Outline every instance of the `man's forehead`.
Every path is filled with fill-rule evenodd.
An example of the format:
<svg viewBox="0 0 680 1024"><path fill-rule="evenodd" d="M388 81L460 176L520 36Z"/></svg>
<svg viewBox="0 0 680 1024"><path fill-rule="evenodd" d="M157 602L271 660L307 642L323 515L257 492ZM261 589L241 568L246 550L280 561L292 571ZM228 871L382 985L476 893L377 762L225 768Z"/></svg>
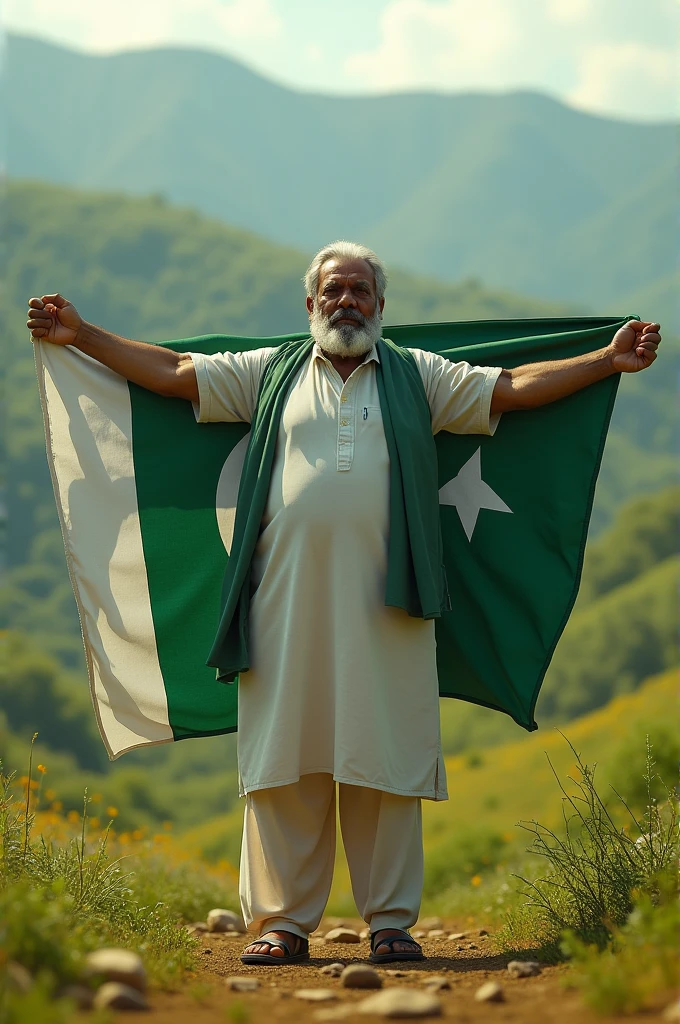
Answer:
<svg viewBox="0 0 680 1024"><path fill-rule="evenodd" d="M321 268L319 278L320 285L331 280L340 280L349 279L353 281L362 280L374 286L375 281L374 273L370 265L364 260L357 258L344 260L333 258L326 261Z"/></svg>

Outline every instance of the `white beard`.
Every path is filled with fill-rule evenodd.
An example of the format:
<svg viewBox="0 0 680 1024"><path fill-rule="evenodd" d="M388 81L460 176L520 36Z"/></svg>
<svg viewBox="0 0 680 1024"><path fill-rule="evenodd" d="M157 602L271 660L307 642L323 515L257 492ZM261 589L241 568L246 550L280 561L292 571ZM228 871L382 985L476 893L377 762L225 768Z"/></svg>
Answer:
<svg viewBox="0 0 680 1024"><path fill-rule="evenodd" d="M342 357L356 357L366 355L381 336L382 330L380 312L377 306L373 316L364 324L353 325L346 323L331 325L328 319L315 307L310 317L310 332L315 341L325 353Z"/></svg>

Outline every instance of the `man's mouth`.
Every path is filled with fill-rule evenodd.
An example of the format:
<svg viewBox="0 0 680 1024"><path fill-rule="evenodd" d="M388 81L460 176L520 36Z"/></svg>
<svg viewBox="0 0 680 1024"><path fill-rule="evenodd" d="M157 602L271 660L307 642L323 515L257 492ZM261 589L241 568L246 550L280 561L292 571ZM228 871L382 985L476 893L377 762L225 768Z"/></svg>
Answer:
<svg viewBox="0 0 680 1024"><path fill-rule="evenodd" d="M358 327L366 325L366 319L359 311L345 310L336 310L329 319L329 325L334 326L340 324L351 324Z"/></svg>

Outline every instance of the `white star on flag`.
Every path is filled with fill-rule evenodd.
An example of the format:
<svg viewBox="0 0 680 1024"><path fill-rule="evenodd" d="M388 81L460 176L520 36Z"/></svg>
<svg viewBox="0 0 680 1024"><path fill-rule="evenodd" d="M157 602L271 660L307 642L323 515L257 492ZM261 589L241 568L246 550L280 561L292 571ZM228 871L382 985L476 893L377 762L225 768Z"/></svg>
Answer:
<svg viewBox="0 0 680 1024"><path fill-rule="evenodd" d="M439 491L439 503L455 506L468 541L470 541L475 528L480 509L483 508L512 514L512 510L481 477L481 448L478 448L472 456L462 467L457 476L444 485Z"/></svg>

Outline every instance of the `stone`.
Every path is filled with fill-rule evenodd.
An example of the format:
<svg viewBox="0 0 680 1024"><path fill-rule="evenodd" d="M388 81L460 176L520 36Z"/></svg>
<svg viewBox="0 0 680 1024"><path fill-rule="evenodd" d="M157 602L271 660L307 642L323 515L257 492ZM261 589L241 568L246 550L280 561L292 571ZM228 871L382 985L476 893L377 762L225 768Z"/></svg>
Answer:
<svg viewBox="0 0 680 1024"><path fill-rule="evenodd" d="M332 977L340 977L345 969L346 965L341 962L333 962L335 963L327 964L319 969L319 973L325 975Z"/></svg>
<svg viewBox="0 0 680 1024"><path fill-rule="evenodd" d="M489 934L488 930L483 928L480 928L477 933L479 937L487 937Z"/></svg>
<svg viewBox="0 0 680 1024"><path fill-rule="evenodd" d="M417 922L419 928L427 932L433 930L439 930L443 929L443 923L441 917L433 916L422 919Z"/></svg>
<svg viewBox="0 0 680 1024"><path fill-rule="evenodd" d="M207 930L210 932L232 932L245 933L246 929L242 917L238 914L232 911L220 908L215 908L208 913L207 918Z"/></svg>
<svg viewBox="0 0 680 1024"><path fill-rule="evenodd" d="M370 929L366 928L359 932L360 939L362 940L366 940L370 938Z"/></svg>
<svg viewBox="0 0 680 1024"><path fill-rule="evenodd" d="M479 948L478 944L473 943L469 943L467 948L470 950L478 950Z"/></svg>
<svg viewBox="0 0 680 1024"><path fill-rule="evenodd" d="M95 994L92 1005L94 1009L133 1010L139 1011L149 1009L145 996L138 989L116 981L109 981L102 985Z"/></svg>
<svg viewBox="0 0 680 1024"><path fill-rule="evenodd" d="M314 1002L325 1002L337 999L337 993L331 989L317 988L299 989L294 992L294 996L299 999Z"/></svg>
<svg viewBox="0 0 680 1024"><path fill-rule="evenodd" d="M33 980L29 971L21 964L15 961L8 961L6 968L6 983L9 990L23 994L27 994L31 989L33 985Z"/></svg>
<svg viewBox="0 0 680 1024"><path fill-rule="evenodd" d="M378 972L368 965L364 964L353 964L348 966L342 971L341 978L341 985L346 988L372 989L378 989L382 987L382 980Z"/></svg>
<svg viewBox="0 0 680 1024"><path fill-rule="evenodd" d="M666 1007L662 1014L662 1019L669 1021L680 1021L680 1000L678 1000Z"/></svg>
<svg viewBox="0 0 680 1024"><path fill-rule="evenodd" d="M211 955L213 952L212 948L206 947L201 950L201 954L204 955Z"/></svg>
<svg viewBox="0 0 680 1024"><path fill-rule="evenodd" d="M68 999L73 1002L78 1010L92 1010L95 993L89 988L83 985L73 984L67 986L58 993L60 998Z"/></svg>
<svg viewBox="0 0 680 1024"><path fill-rule="evenodd" d="M423 984L427 989L435 992L451 988L451 984L448 978L444 976L430 975L425 975L423 979Z"/></svg>
<svg viewBox="0 0 680 1024"><path fill-rule="evenodd" d="M446 937L446 932L442 929L432 929L428 931L427 937L430 939L441 939Z"/></svg>
<svg viewBox="0 0 680 1024"><path fill-rule="evenodd" d="M406 977L415 972L401 969L387 969L383 972L386 974L393 977L400 978Z"/></svg>
<svg viewBox="0 0 680 1024"><path fill-rule="evenodd" d="M326 944L326 937L314 937L309 939L309 946L322 946Z"/></svg>
<svg viewBox="0 0 680 1024"><path fill-rule="evenodd" d="M508 972L512 978L531 977L541 974L541 965L535 961L511 961L507 967Z"/></svg>
<svg viewBox="0 0 680 1024"><path fill-rule="evenodd" d="M92 952L86 957L84 973L85 977L100 977L109 982L117 982L136 989L141 992L146 991L146 972L142 961L138 954L127 949L109 948L103 948Z"/></svg>
<svg viewBox="0 0 680 1024"><path fill-rule="evenodd" d="M458 941L467 937L469 933L467 932L457 932L448 934L448 941Z"/></svg>
<svg viewBox="0 0 680 1024"><path fill-rule="evenodd" d="M225 979L226 986L233 991L242 992L251 992L255 991L260 987L260 983L257 978L248 976L230 976Z"/></svg>
<svg viewBox="0 0 680 1024"><path fill-rule="evenodd" d="M428 933L421 929L419 929L412 932L413 938L418 939L428 938Z"/></svg>
<svg viewBox="0 0 680 1024"><path fill-rule="evenodd" d="M357 1012L363 1015L374 1014L380 1016L392 1018L411 1018L441 1016L441 1002L434 993L422 992L400 986L386 989L363 1000L356 1007Z"/></svg>
<svg viewBox="0 0 680 1024"><path fill-rule="evenodd" d="M500 1002L504 1001L504 994L501 985L495 981L489 981L476 990L474 997L476 1001L485 1002Z"/></svg>
<svg viewBox="0 0 680 1024"><path fill-rule="evenodd" d="M346 943L357 943L361 942L359 934L355 930L345 927L337 927L327 932L325 939L327 942Z"/></svg>

